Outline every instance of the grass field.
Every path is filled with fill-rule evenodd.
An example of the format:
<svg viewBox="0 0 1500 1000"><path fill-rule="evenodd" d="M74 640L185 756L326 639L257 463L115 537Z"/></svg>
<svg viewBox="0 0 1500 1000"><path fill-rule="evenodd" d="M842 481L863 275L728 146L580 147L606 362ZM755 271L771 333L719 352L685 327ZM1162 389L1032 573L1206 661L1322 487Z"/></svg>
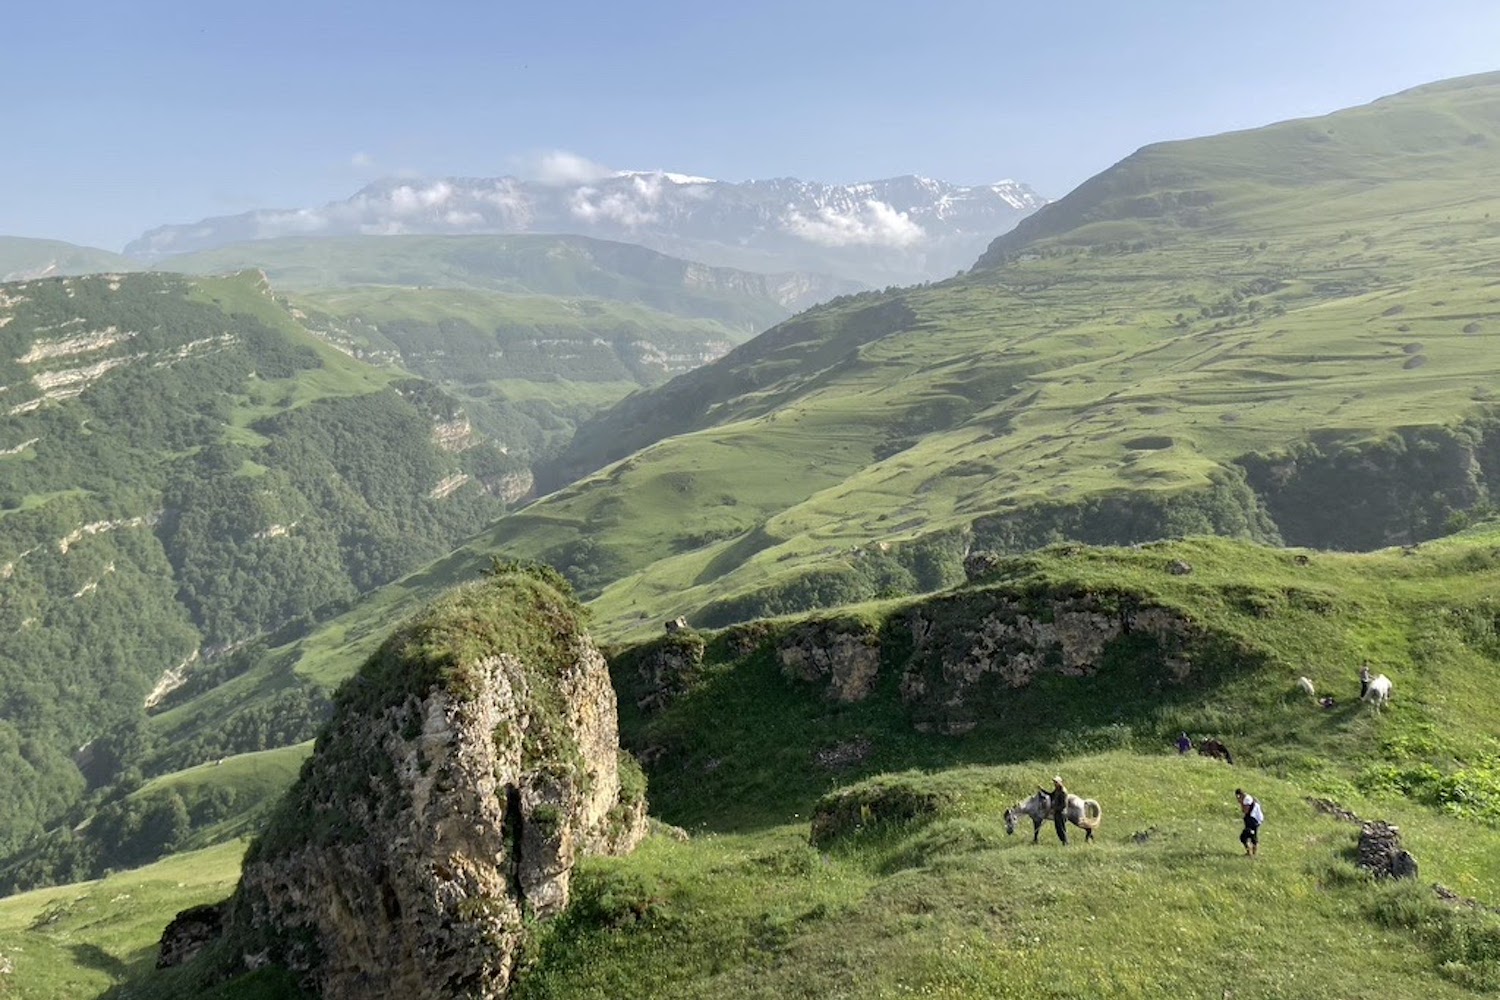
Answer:
<svg viewBox="0 0 1500 1000"><path fill-rule="evenodd" d="M1019 767L967 767L938 774L908 773L898 780L949 795L954 803L926 822L858 830L823 851L808 845L806 824L794 817L752 833L700 835L684 846L659 837L629 859L591 862L581 875L579 913L545 930L521 997L1141 997L1316 997L1334 986L1337 997L1470 996L1472 987L1494 987L1497 922L1475 918L1469 950L1401 928L1397 914L1413 912L1430 921L1438 911L1426 886L1375 886L1347 860L1357 829L1314 812L1295 785L1233 770L1206 758L1115 753ZM1058 764L1073 786L1103 801L1104 819L1095 844L1058 845L1049 826L1039 846L1030 844L1029 827L1008 838L1001 813ZM1497 837L1406 811L1393 816L1429 878L1494 883ZM1260 857L1247 860L1238 845L1234 783L1248 784L1269 810Z"/></svg>

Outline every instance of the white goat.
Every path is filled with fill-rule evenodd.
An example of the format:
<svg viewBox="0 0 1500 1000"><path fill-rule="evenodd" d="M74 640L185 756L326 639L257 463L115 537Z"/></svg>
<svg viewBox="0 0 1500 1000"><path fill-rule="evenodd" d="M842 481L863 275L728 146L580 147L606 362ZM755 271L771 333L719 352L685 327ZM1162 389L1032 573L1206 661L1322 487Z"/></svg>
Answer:
<svg viewBox="0 0 1500 1000"><path fill-rule="evenodd" d="M1313 681L1306 676L1302 676L1297 680L1297 685L1304 693L1310 697L1315 697L1316 693Z"/></svg>
<svg viewBox="0 0 1500 1000"><path fill-rule="evenodd" d="M1378 709L1389 702L1393 687L1392 681L1385 674L1380 674L1371 681L1368 688L1363 696L1363 700L1372 703Z"/></svg>

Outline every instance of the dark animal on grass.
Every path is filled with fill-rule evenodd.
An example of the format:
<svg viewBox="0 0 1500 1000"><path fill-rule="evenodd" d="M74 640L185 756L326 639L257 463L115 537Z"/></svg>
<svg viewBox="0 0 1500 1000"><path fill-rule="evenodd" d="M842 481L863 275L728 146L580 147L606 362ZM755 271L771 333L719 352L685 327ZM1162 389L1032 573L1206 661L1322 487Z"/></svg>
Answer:
<svg viewBox="0 0 1500 1000"><path fill-rule="evenodd" d="M1207 739L1201 743L1198 749L1200 754L1222 760L1231 765L1234 763L1232 755L1228 747L1216 739Z"/></svg>
<svg viewBox="0 0 1500 1000"><path fill-rule="evenodd" d="M1022 816L1030 816L1034 828L1033 843L1037 843L1041 826L1052 819L1053 811L1050 794L1044 789L1039 788L1036 794L1015 804L1004 813L1007 834L1013 834L1017 823ZM1097 801L1069 794L1065 811L1065 820L1086 831L1086 841L1093 841L1094 833L1102 818L1102 809Z"/></svg>

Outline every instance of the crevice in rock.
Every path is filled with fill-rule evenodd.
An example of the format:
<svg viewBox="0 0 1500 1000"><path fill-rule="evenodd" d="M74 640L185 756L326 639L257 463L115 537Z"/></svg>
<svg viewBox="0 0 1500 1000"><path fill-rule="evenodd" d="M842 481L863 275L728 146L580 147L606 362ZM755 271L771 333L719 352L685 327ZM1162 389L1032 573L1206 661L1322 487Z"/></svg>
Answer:
<svg viewBox="0 0 1500 1000"><path fill-rule="evenodd" d="M524 823L522 811L520 789L514 785L507 785L505 791L506 803L502 829L507 850L506 875L510 893L524 913L525 901L524 892L520 875Z"/></svg>

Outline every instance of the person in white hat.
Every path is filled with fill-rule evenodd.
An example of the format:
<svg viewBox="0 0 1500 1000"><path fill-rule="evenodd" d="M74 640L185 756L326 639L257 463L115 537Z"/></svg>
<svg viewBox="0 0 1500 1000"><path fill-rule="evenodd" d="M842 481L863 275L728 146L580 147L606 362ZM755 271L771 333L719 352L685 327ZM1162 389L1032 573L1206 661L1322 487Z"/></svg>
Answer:
<svg viewBox="0 0 1500 1000"><path fill-rule="evenodd" d="M1068 844L1068 838L1066 826L1067 820L1067 802L1069 794L1060 776L1053 776L1053 789L1050 794L1054 822L1057 835L1062 844Z"/></svg>

